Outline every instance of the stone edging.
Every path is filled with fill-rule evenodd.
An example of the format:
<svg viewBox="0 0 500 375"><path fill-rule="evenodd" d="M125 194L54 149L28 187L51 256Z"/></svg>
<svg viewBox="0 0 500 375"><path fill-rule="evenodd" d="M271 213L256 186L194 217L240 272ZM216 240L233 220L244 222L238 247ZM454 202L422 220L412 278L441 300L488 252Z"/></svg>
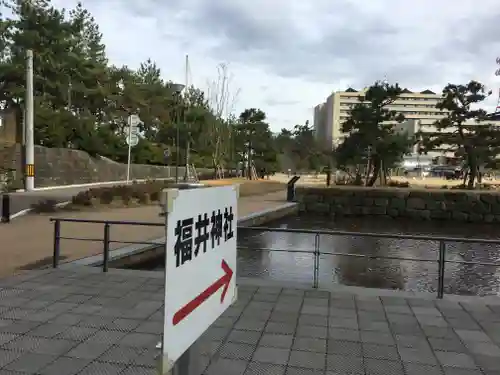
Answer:
<svg viewBox="0 0 500 375"><path fill-rule="evenodd" d="M298 186L296 190L296 198L301 212L334 216L383 216L395 218L404 217L422 220L450 220L460 222L468 222L487 223L500 222L500 194L496 192L484 191L428 189L386 188L346 187L335 186L328 188Z"/></svg>

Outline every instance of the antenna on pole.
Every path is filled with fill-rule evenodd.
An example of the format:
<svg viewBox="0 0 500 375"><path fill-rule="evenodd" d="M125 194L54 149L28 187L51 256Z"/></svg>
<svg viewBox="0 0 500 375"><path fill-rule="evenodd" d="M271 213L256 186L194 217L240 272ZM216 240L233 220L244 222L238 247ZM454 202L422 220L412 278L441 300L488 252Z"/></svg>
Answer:
<svg viewBox="0 0 500 375"><path fill-rule="evenodd" d="M192 176L197 181L197 177L196 171L193 166L190 165L191 138L190 126L187 122L186 115L186 111L183 111L183 124L187 130L187 134L185 156L185 165L184 180L185 182L189 181ZM189 73L190 70L189 65L189 57L186 53L185 60L185 90L184 92L185 100L188 99ZM190 168L193 171L190 174Z"/></svg>
<svg viewBox="0 0 500 375"><path fill-rule="evenodd" d="M494 113L500 113L500 89L499 87L497 102ZM500 68L497 68L495 72L495 76L500 76ZM500 57L497 57L496 60L496 64L500 66Z"/></svg>
<svg viewBox="0 0 500 375"><path fill-rule="evenodd" d="M188 88L189 82L189 57L186 53L185 60L185 87Z"/></svg>

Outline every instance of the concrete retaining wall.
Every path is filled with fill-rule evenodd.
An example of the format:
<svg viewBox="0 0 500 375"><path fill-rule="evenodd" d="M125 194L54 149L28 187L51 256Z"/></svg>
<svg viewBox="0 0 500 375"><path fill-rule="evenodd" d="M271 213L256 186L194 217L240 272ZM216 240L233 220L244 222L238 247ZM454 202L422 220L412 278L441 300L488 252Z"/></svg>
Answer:
<svg viewBox="0 0 500 375"><path fill-rule="evenodd" d="M299 204L300 212L338 216L385 216L394 218L403 217L424 220L452 220L462 222L482 222L487 223L500 222L500 193L484 191L412 189L396 188L336 187L325 188L313 187L300 187L296 188L296 199Z"/></svg>
<svg viewBox="0 0 500 375"><path fill-rule="evenodd" d="M42 187L81 184L110 181L122 181L126 179L127 173L127 165L115 162L107 158L99 157L92 157L83 151L71 149L48 148L40 146L35 146L35 187ZM0 168L15 169L15 188L23 188L23 172L21 146L17 144L0 144ZM175 167L151 165L132 164L130 172L131 179L146 179L169 178L175 177ZM213 169L196 169L200 179L210 179L214 174ZM184 168L179 167L179 177L184 177Z"/></svg>

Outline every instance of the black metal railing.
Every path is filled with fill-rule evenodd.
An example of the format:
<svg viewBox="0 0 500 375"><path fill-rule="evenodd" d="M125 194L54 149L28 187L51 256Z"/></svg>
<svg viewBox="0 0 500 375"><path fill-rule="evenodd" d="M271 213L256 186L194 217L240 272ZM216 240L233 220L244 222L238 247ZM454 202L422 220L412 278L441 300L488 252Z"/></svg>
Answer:
<svg viewBox="0 0 500 375"><path fill-rule="evenodd" d="M319 260L321 255L343 256L370 259L381 259L426 262L437 262L438 268L438 277L437 298L442 299L444 295L444 279L446 268L446 263L499 267L500 263L468 261L446 260L446 243L452 242L459 243L474 243L481 244L500 245L500 240L488 239L469 238L434 236L418 235L411 235L384 233L378 233L332 230L317 230L282 228L252 227L239 227L239 231L249 231L283 233L310 234L315 236L314 248L312 253L314 258L313 267L313 287L318 289L319 279ZM320 251L320 235L361 237L398 239L403 240L431 241L439 243L438 259L372 255L349 253ZM309 250L297 250L266 248L256 248L252 247L251 250L278 252L287 252L306 253L311 254ZM247 248L238 246L239 249L249 249Z"/></svg>
<svg viewBox="0 0 500 375"><path fill-rule="evenodd" d="M313 254L313 288L319 288L319 263L321 255L341 256L371 259L381 259L426 262L436 262L438 266L438 278L437 297L441 299L444 295L444 279L446 268L446 263L470 265L477 265L499 267L500 263L451 260L446 260L446 243L470 243L500 245L500 240L435 236L361 232L333 230L297 229L283 228L252 227L238 227L238 232L260 232L289 233L314 235L314 245L313 252L306 250L246 247L238 246L241 250L247 249L257 251L263 251ZM60 240L73 240L99 242L103 242L103 272L107 272L109 268L109 262L110 244L114 243L125 244L154 245L161 246L162 243L147 241L125 241L111 240L111 225L148 226L162 227L166 224L159 222L148 222L120 221L50 218L54 225L53 264L54 269L59 266L61 254ZM439 247L437 259L427 258L417 258L393 256L370 255L350 253L321 251L320 235L399 239L404 240L431 241L439 243ZM61 237L61 222L97 224L103 224L103 238Z"/></svg>
<svg viewBox="0 0 500 375"><path fill-rule="evenodd" d="M54 223L53 246L53 268L57 268L59 265L61 257L61 240L73 240L95 242L102 242L103 246L103 264L102 262L103 272L107 272L109 268L109 264L110 244L115 243L127 245L137 244L140 245L161 245L156 242L148 241L129 241L111 240L111 225L118 225L139 226L150 227L164 227L166 223L156 222L117 221L103 220L93 220L64 218L52 218L49 220ZM61 236L61 222L75 223L98 224L103 224L103 238L98 238L66 237Z"/></svg>

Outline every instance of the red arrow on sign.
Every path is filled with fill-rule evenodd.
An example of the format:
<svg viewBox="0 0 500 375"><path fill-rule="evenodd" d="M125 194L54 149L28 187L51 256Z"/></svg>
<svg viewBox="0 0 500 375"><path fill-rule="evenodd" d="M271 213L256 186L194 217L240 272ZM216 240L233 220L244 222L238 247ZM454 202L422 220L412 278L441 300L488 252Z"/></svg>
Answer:
<svg viewBox="0 0 500 375"><path fill-rule="evenodd" d="M232 270L224 260L222 260L221 267L224 271L224 275L216 281L191 301L184 306L178 311L174 314L173 319L173 324L174 326L178 324L190 314L198 307L221 288L223 287L221 298L221 303L223 303L226 294L233 274Z"/></svg>

